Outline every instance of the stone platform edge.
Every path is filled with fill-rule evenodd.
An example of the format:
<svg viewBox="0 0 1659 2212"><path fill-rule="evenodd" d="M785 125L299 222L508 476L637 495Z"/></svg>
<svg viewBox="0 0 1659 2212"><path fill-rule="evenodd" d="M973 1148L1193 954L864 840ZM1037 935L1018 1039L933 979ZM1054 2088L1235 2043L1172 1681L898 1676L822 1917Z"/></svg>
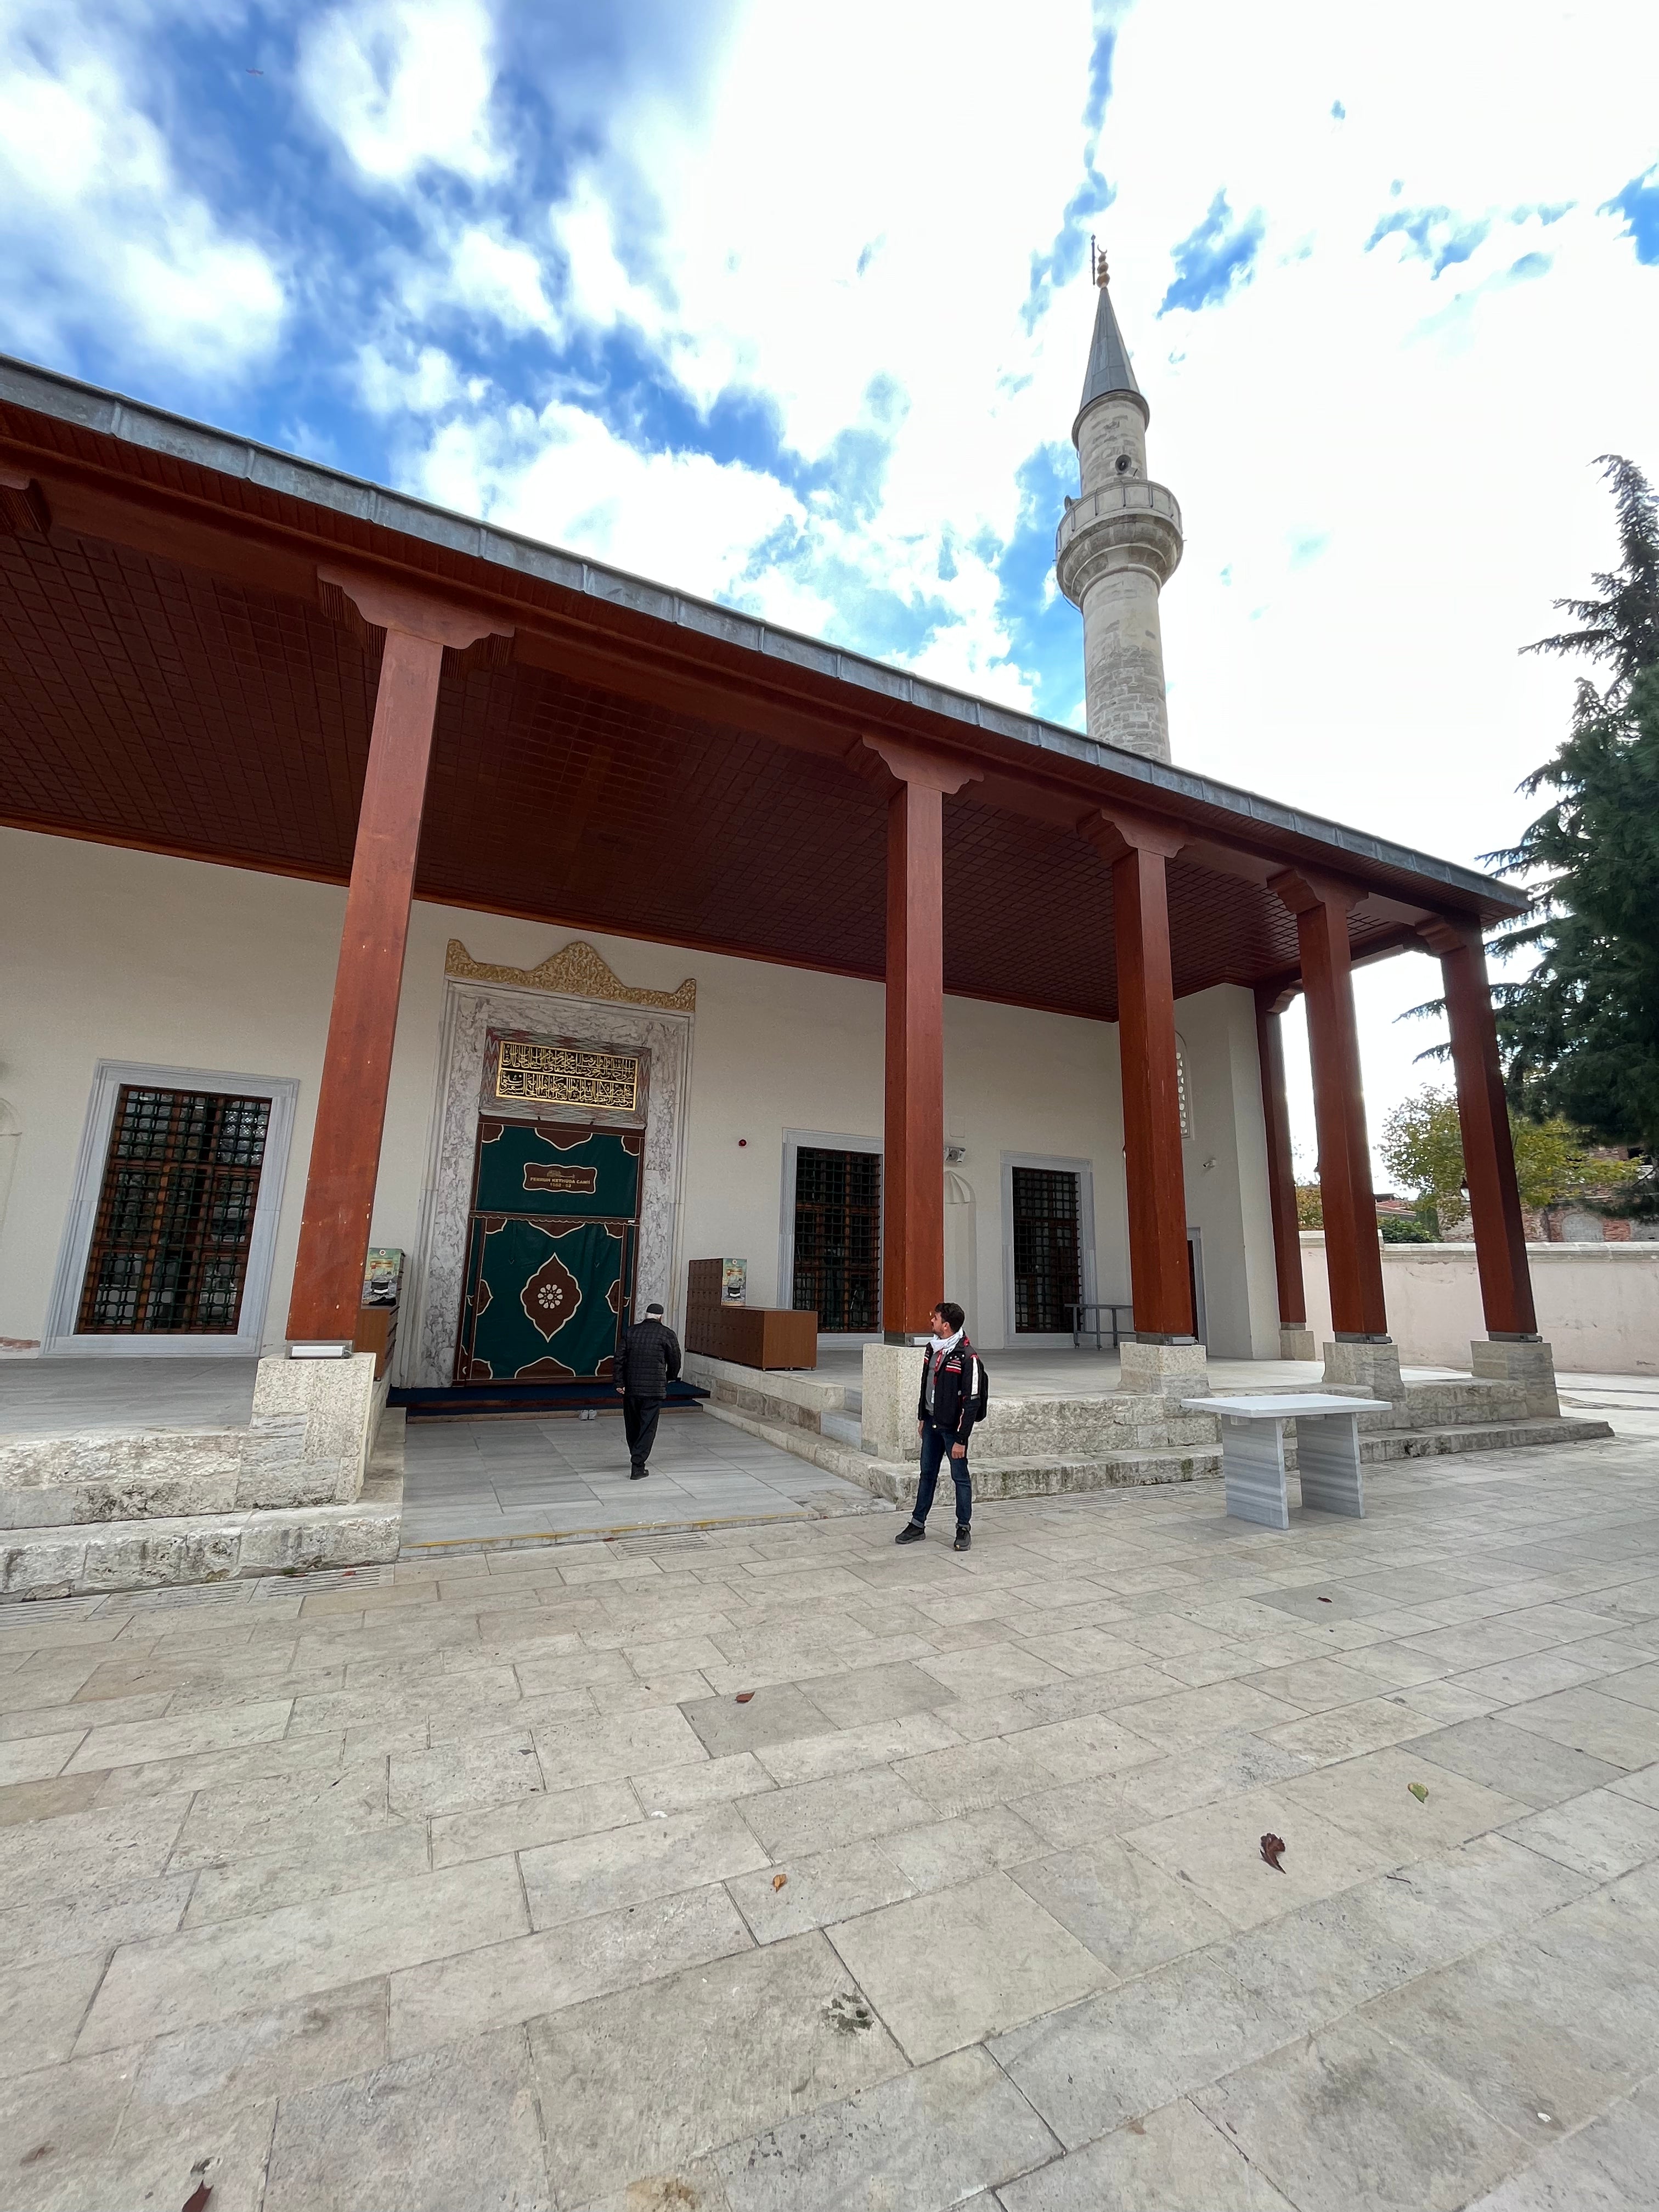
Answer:
<svg viewBox="0 0 1659 2212"><path fill-rule="evenodd" d="M358 1496L346 1503L192 1514L189 1518L149 1517L0 1531L0 1604L55 1596L98 1594L388 1563L398 1557L404 1482L404 1413L393 1408L384 1413Z"/></svg>

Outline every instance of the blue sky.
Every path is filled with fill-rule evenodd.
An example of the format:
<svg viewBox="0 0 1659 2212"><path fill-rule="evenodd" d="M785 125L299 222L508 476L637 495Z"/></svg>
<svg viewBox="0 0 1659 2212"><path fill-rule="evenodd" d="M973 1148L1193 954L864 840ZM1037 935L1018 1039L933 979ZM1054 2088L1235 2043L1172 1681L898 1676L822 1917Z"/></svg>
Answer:
<svg viewBox="0 0 1659 2212"><path fill-rule="evenodd" d="M1151 466L1183 502L1188 551L1164 600L1173 746L1183 762L1468 860L1525 818L1512 788L1564 727L1570 673L1516 654L1612 544L1593 456L1626 450L1659 475L1653 340L1659 331L1659 23L1638 0L1510 9L1501 43L1479 0L1397 8L1386 40L1363 15L1295 0L1249 17L1216 0L1030 0L1018 19L982 0L809 7L792 0L544 0L533 9L483 0L7 0L0 33L0 347L1072 721L1082 712L1078 620L1052 589L1052 532L1075 466L1068 437L1089 334L1088 237L1109 246L1117 309L1152 405ZM1388 1016L1422 990L1400 963L1367 1000L1367 1049L1384 1091L1419 1079Z"/></svg>

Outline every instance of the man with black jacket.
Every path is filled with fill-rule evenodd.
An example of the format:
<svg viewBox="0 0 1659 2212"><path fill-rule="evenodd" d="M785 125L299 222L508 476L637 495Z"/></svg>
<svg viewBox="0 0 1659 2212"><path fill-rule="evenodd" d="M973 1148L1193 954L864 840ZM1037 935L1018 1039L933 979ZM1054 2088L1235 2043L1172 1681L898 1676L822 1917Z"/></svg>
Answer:
<svg viewBox="0 0 1659 2212"><path fill-rule="evenodd" d="M675 1334L666 1326L661 1304L653 1302L647 1306L644 1319L626 1332L617 1365L617 1390L623 1395L624 1426L630 1455L630 1479L643 1479L648 1473L647 1460L654 1442L658 1419L670 1384L681 1372L681 1349Z"/></svg>
<svg viewBox="0 0 1659 2212"><path fill-rule="evenodd" d="M964 1310L953 1302L941 1302L931 1316L933 1337L925 1356L918 1406L918 1431L921 1440L921 1474L912 1518L894 1539L898 1545L922 1540L942 1462L947 1455L956 1492L957 1526L953 1549L960 1553L970 1549L971 1486L967 1458L969 1436L977 1417L980 1373L978 1357L964 1334Z"/></svg>

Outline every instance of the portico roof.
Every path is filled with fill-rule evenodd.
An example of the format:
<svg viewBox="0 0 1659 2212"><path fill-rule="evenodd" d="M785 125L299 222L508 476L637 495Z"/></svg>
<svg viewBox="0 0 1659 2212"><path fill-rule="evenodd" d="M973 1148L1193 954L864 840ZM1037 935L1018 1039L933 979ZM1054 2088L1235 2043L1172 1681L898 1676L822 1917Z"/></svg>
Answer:
<svg viewBox="0 0 1659 2212"><path fill-rule="evenodd" d="M883 974L886 792L869 736L968 763L974 779L944 803L946 990L1103 1018L1115 1016L1109 869L1076 830L1095 810L1130 807L1188 833L1169 874L1176 991L1289 981L1297 968L1296 927L1268 879L1287 868L1341 877L1358 895L1348 926L1356 958L1416 943L1415 923L1436 914L1488 923L1525 906L1516 887L1171 765L1153 762L853 653L15 361L0 360L1 818L11 824L333 883L348 878L378 672L378 641L331 620L317 568L342 567L418 586L491 616L500 636L445 662L416 891L420 898L860 975Z"/></svg>

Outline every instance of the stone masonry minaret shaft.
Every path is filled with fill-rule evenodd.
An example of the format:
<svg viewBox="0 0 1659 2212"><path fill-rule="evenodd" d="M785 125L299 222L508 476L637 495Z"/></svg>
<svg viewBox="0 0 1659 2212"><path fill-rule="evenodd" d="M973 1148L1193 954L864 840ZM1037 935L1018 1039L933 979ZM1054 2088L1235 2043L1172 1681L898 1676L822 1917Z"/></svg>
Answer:
<svg viewBox="0 0 1659 2212"><path fill-rule="evenodd" d="M1072 436L1079 455L1081 496L1067 504L1056 538L1056 573L1060 588L1083 612L1088 732L1090 738L1164 761L1170 756L1159 615L1159 591L1181 560L1183 542L1179 507L1169 489L1147 479L1145 434L1151 411L1136 383L1112 307L1103 255L1095 266L1099 299L1087 372Z"/></svg>

